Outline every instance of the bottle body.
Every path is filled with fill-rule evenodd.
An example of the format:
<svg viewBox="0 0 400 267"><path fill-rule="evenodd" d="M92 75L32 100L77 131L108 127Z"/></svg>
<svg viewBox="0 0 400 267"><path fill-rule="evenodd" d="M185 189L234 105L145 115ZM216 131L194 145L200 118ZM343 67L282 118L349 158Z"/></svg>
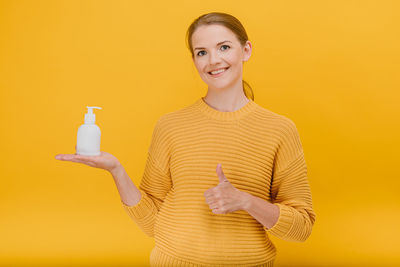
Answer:
<svg viewBox="0 0 400 267"><path fill-rule="evenodd" d="M99 127L95 124L84 124L79 127L77 135L76 153L79 155L94 156L100 155L100 146L101 132Z"/></svg>

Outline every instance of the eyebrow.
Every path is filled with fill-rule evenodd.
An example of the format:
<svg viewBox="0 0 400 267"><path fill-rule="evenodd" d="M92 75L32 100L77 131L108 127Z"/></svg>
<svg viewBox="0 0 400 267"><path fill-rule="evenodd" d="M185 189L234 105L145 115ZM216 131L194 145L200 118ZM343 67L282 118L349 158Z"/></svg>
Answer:
<svg viewBox="0 0 400 267"><path fill-rule="evenodd" d="M226 42L230 42L231 41L226 40L225 41L219 42L217 45L217 46L221 44ZM193 50L200 49L206 49L203 47L198 47ZM231 42L231 43L232 43L233 42Z"/></svg>

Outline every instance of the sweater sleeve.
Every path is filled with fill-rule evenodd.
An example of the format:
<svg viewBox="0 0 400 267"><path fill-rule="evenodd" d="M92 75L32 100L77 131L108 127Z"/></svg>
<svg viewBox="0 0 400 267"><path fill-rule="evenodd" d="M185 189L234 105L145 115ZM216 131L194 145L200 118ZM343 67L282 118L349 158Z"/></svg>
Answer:
<svg viewBox="0 0 400 267"><path fill-rule="evenodd" d="M170 156L169 151L169 145L168 136L164 126L164 122L161 118L157 122L154 128L150 145L148 150L146 163L143 175L138 189L141 191L141 199L135 206L129 206L121 201L123 208L136 224L141 228L144 233L150 237L154 237L154 225L156 217L168 192L170 191L172 183L169 168L169 160Z"/></svg>
<svg viewBox="0 0 400 267"><path fill-rule="evenodd" d="M269 229L264 226L266 232L287 241L300 242L304 242L310 236L316 216L312 206L312 197L307 175L307 168L304 154L298 131L293 121L285 117L281 140L275 156L273 174L270 193L272 202L278 206L280 211L278 221Z"/></svg>

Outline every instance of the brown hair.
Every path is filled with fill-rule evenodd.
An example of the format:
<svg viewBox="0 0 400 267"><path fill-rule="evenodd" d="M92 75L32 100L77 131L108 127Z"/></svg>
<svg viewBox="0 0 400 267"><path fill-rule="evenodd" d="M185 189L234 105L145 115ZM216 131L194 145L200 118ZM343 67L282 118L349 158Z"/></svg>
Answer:
<svg viewBox="0 0 400 267"><path fill-rule="evenodd" d="M192 36L197 28L203 25L207 25L218 24L224 26L232 31L235 35L242 46L243 47L248 39L247 34L243 26L239 20L233 16L229 14L217 12L213 12L211 13L203 14L192 22L187 31L186 36L187 45L191 53L192 57L194 57L192 42ZM242 80L243 90L247 98L251 98L254 102L254 94L250 85L246 81ZM245 89L247 85L248 90Z"/></svg>

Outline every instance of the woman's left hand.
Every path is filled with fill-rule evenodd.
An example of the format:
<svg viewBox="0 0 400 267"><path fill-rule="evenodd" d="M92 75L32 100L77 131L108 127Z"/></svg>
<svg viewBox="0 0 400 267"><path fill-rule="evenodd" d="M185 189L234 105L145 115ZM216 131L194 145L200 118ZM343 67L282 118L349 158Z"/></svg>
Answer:
<svg viewBox="0 0 400 267"><path fill-rule="evenodd" d="M209 206L213 213L218 214L224 214L233 212L239 210L244 210L244 206L246 202L247 198L246 193L236 188L231 184L223 173L221 164L218 164L216 171L219 178L219 184L216 186L206 190L204 194L206 202Z"/></svg>

